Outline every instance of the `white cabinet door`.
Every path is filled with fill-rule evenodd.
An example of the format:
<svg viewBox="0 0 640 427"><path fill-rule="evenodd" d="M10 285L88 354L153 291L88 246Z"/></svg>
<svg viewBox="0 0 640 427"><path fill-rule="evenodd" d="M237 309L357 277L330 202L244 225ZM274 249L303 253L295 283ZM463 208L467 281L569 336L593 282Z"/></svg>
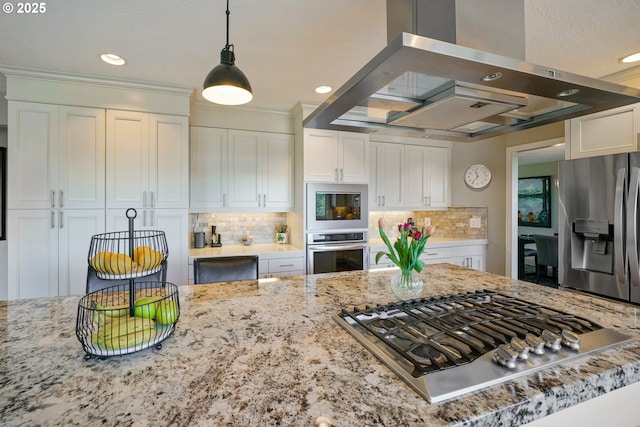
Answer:
<svg viewBox="0 0 640 427"><path fill-rule="evenodd" d="M263 202L262 183L262 133L249 131L229 130L228 156L227 166L228 170L227 187L228 207L237 208L254 208L261 207Z"/></svg>
<svg viewBox="0 0 640 427"><path fill-rule="evenodd" d="M77 209L81 208L96 209L105 208L105 110L98 109L60 106L59 111L59 129L58 170L57 207L68 209Z"/></svg>
<svg viewBox="0 0 640 427"><path fill-rule="evenodd" d="M189 159L188 132L188 121L187 117L149 114L136 112L108 110L107 115L107 154L106 158L107 192L107 208L141 208L145 209L164 208L187 208L189 203L188 172Z"/></svg>
<svg viewBox="0 0 640 427"><path fill-rule="evenodd" d="M8 251L8 300L29 298L50 297L58 296L58 234L56 210L32 209L30 210L8 210L8 227L7 231Z"/></svg>
<svg viewBox="0 0 640 427"><path fill-rule="evenodd" d="M149 119L148 114L135 112L108 110L107 115L106 142L106 185L107 189L106 204L108 208L146 208L150 202L149 185Z"/></svg>
<svg viewBox="0 0 640 427"><path fill-rule="evenodd" d="M448 207L450 204L450 150L447 148L433 147L428 147L425 168L427 196L427 206L432 208L435 207Z"/></svg>
<svg viewBox="0 0 640 427"><path fill-rule="evenodd" d="M449 148L413 146L406 144L405 149L404 182L404 197L405 207L412 208L435 208L448 207L450 202L450 181Z"/></svg>
<svg viewBox="0 0 640 427"><path fill-rule="evenodd" d="M167 260L167 281L179 285L188 283L189 213L188 209L143 209L137 211L137 216L134 220L134 230L155 230L164 231L169 252ZM129 231L129 220L126 216L126 209L107 209L106 227L107 231Z"/></svg>
<svg viewBox="0 0 640 427"><path fill-rule="evenodd" d="M262 191L264 195L262 206L271 210L287 210L293 208L294 204L294 140L293 135L286 134L264 133L262 153L263 161L263 168Z"/></svg>
<svg viewBox="0 0 640 427"><path fill-rule="evenodd" d="M369 173L369 137L367 134L344 132L338 132L338 158L339 182L344 183L368 183Z"/></svg>
<svg viewBox="0 0 640 427"><path fill-rule="evenodd" d="M338 182L339 177L338 164L338 133L333 131L314 129L304 129L304 181L317 182Z"/></svg>
<svg viewBox="0 0 640 427"><path fill-rule="evenodd" d="M53 105L18 102L9 102L8 111L8 152L11 160L8 164L8 199L7 203L9 209L50 209L57 201L58 163L58 107Z"/></svg>
<svg viewBox="0 0 640 427"><path fill-rule="evenodd" d="M189 208L189 154L188 131L188 117L152 114L149 118L150 127L149 162L149 208Z"/></svg>
<svg viewBox="0 0 640 427"><path fill-rule="evenodd" d="M596 113L565 121L565 134L569 139L571 159L637 151L640 137L640 103Z"/></svg>
<svg viewBox="0 0 640 427"><path fill-rule="evenodd" d="M227 184L227 130L223 129L200 127L191 127L190 156L190 165L191 201L190 206L192 210L204 210L220 208L224 207L225 195Z"/></svg>
<svg viewBox="0 0 640 427"><path fill-rule="evenodd" d="M428 153L425 147L418 146L406 145L404 150L405 155L403 172L404 186L404 203L405 207L414 208L424 208L428 206L428 191L427 187L428 183L426 168Z"/></svg>
<svg viewBox="0 0 640 427"><path fill-rule="evenodd" d="M87 258L92 235L105 232L105 209L70 209L68 210L10 210L8 214L9 224L9 299L79 295L85 294L88 263Z"/></svg>
<svg viewBox="0 0 640 427"><path fill-rule="evenodd" d="M92 235L105 233L105 209L92 210L78 209L61 210L57 212L58 218L57 224L58 228L58 295L84 295L86 291L86 281L88 266L88 254Z"/></svg>
<svg viewBox="0 0 640 427"><path fill-rule="evenodd" d="M382 208L400 208L404 207L403 191L404 183L402 172L404 168L404 145L400 144L386 143L376 143L376 150L377 151L376 158L377 162L376 167L376 194L374 202L369 204L375 209Z"/></svg>

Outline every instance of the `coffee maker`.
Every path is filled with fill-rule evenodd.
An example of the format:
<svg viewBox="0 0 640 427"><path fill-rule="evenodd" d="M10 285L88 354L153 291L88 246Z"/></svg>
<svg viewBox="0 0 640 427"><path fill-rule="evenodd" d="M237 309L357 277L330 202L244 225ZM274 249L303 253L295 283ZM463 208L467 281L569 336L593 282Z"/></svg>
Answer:
<svg viewBox="0 0 640 427"><path fill-rule="evenodd" d="M212 224L211 229L211 247L220 247L222 246L221 239L221 235L217 233L216 232L216 226Z"/></svg>

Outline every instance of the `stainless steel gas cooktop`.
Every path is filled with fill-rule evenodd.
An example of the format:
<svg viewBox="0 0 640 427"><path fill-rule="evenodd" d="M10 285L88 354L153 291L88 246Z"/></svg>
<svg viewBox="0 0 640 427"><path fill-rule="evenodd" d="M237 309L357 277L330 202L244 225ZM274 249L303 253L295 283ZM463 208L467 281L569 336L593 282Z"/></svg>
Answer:
<svg viewBox="0 0 640 427"><path fill-rule="evenodd" d="M385 305L357 307L334 316L334 320L343 327L380 360L429 402L436 403L534 372L538 370L584 357L595 352L630 341L632 338L578 316L491 291L479 291L472 293L441 296L402 301Z"/></svg>

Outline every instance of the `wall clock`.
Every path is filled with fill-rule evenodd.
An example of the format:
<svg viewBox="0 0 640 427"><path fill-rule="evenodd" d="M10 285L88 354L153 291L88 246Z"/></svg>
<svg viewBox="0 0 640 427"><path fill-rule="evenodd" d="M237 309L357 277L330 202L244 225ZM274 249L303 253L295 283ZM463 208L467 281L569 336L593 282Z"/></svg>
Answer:
<svg viewBox="0 0 640 427"><path fill-rule="evenodd" d="M465 183L470 187L476 189L481 189L486 187L489 183L491 179L491 173L490 169L486 166L481 164L475 164L468 167L465 172L464 177Z"/></svg>

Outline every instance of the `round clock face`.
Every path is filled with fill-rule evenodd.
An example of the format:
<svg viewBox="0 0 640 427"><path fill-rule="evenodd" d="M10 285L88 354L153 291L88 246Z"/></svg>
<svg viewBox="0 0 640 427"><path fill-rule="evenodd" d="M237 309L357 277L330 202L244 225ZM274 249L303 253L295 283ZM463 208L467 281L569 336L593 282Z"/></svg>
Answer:
<svg viewBox="0 0 640 427"><path fill-rule="evenodd" d="M484 165L479 164L475 164L468 167L464 175L465 183L472 188L478 189L486 187L489 183L491 179L491 173L488 167Z"/></svg>

